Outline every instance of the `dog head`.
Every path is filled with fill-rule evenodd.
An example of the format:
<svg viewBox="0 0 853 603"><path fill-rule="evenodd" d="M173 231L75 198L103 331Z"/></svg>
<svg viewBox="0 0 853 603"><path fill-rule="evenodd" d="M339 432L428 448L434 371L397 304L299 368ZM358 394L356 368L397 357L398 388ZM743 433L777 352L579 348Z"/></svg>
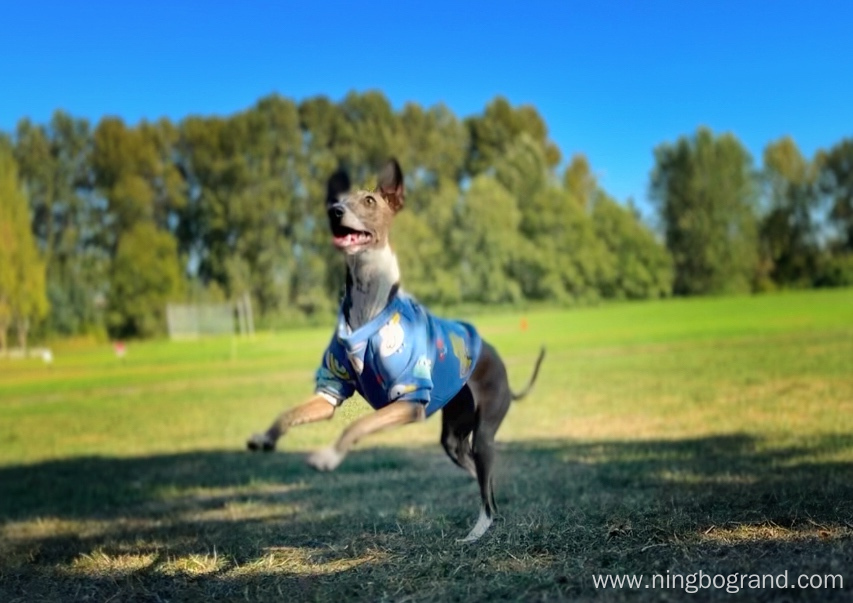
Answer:
<svg viewBox="0 0 853 603"><path fill-rule="evenodd" d="M379 173L376 190L351 190L349 176L343 171L339 171L332 175L328 182L326 206L334 246L348 255L353 255L371 249L384 247L387 243L391 222L404 203L404 188L402 171L397 161L392 158L385 165Z"/></svg>

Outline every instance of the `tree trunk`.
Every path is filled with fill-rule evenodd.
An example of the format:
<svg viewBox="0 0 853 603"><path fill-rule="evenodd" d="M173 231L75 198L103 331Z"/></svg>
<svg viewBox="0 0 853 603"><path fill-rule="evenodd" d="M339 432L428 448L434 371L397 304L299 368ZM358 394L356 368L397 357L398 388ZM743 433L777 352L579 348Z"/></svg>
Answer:
<svg viewBox="0 0 853 603"><path fill-rule="evenodd" d="M27 338L29 327L29 318L22 318L17 321L17 331L19 347L26 358L27 348Z"/></svg>
<svg viewBox="0 0 853 603"><path fill-rule="evenodd" d="M7 336L11 321L11 316L8 310L8 303L4 294L0 291L0 357L6 356L8 352L7 347Z"/></svg>

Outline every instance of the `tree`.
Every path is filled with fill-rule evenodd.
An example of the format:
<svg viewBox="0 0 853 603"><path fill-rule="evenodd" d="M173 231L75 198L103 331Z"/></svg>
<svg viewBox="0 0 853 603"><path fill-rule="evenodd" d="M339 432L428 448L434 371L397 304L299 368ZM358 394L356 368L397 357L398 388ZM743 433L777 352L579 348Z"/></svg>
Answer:
<svg viewBox="0 0 853 603"><path fill-rule="evenodd" d="M391 238L401 269L403 287L425 303L449 305L460 302L463 288L460 271L460 258L454 251L453 235L456 222L456 211L461 199L461 194L457 187L451 183L444 186L428 197L428 206L409 207L407 194L407 206L395 217Z"/></svg>
<svg viewBox="0 0 853 603"><path fill-rule="evenodd" d="M585 210L590 208L598 190L598 184L595 177L592 173L589 162L585 155L578 153L573 156L564 173L563 181L563 185L566 191L575 199L578 206Z"/></svg>
<svg viewBox="0 0 853 603"><path fill-rule="evenodd" d="M531 218L530 211L535 211L534 198L550 185L550 173L545 152L540 143L531 136L523 132L508 144L502 156L496 159L492 167L495 179L509 192L514 196L521 210L523 224L527 224Z"/></svg>
<svg viewBox="0 0 853 603"><path fill-rule="evenodd" d="M810 286L816 276L821 256L813 216L819 200L817 188L817 171L811 163L803 157L793 140L788 136L768 145L764 151L763 177L768 205L760 225L761 250L770 267L770 277L779 285Z"/></svg>
<svg viewBox="0 0 853 603"><path fill-rule="evenodd" d="M250 292L263 315L281 312L294 305L306 311L327 296L322 278L300 280L323 263L314 262L316 254L316 225L325 219L320 194L321 186L312 176L316 168L318 181L321 170L304 159L303 147L313 145L311 136L302 136L299 109L292 101L273 94L260 100L255 107L229 118L190 118L181 124L180 152L190 191L182 249L188 253L197 267L195 276L204 284L217 283L233 297ZM306 202L313 194L314 208ZM317 285L322 293L316 296Z"/></svg>
<svg viewBox="0 0 853 603"><path fill-rule="evenodd" d="M519 248L518 226L521 218L514 197L491 176L482 175L473 179L456 213L456 223L464 226L452 230L450 255L459 262L460 294L463 301L483 303L501 303L518 301L522 298L520 286L510 274L510 269Z"/></svg>
<svg viewBox="0 0 853 603"><path fill-rule="evenodd" d="M180 297L182 290L182 273L178 258L176 241L169 233L159 229L150 221L141 221L121 235L110 271L107 321L111 334L116 337L127 337L131 336L148 337L162 333L165 328L165 307L168 302Z"/></svg>
<svg viewBox="0 0 853 603"><path fill-rule="evenodd" d="M57 110L47 125L35 125L25 118L18 123L15 139L15 154L20 170L20 177L28 193L32 218L32 229L46 264L47 292L51 311L45 323L47 332L63 334L76 334L101 328L101 316L95 301L106 289L106 274L107 252L101 245L105 230L103 204L94 194L91 173L91 155L92 137L88 122Z"/></svg>
<svg viewBox="0 0 853 603"><path fill-rule="evenodd" d="M672 260L667 250L640 220L636 213L618 203L602 191L598 191L593 202L591 217L597 236L615 258L615 268L611 278L598 283L603 298L638 299L667 297L672 291L673 271Z"/></svg>
<svg viewBox="0 0 853 603"><path fill-rule="evenodd" d="M131 230L139 221L152 220L163 230L172 229L186 203L186 192L183 178L171 157L178 133L174 126L167 120L152 124L145 122L134 128L127 127L121 119L109 117L101 120L94 132L91 160L96 186L108 203L108 214L106 218L111 223L110 236L105 244L113 250L122 233Z"/></svg>
<svg viewBox="0 0 853 603"><path fill-rule="evenodd" d="M400 117L401 127L406 140L404 151L400 158L406 172L407 180L407 188L412 188L412 193L407 195L407 204L416 209L420 209L429 196L445 185L458 186L462 179L466 154L469 144L468 130L446 106L441 104L425 109L415 103L410 102L405 105Z"/></svg>
<svg viewBox="0 0 853 603"><path fill-rule="evenodd" d="M163 300L180 294L184 283L194 298L252 295L261 323L331 312L339 299L344 266L329 240L324 200L326 180L335 169L346 167L356 187L372 187L376 168L391 155L397 155L406 171L407 206L397 219L392 236L404 276L404 286L426 302L435 304L512 302L523 299L585 304L604 298L632 298L742 291L768 283L792 286L843 284L853 271L853 138L807 161L789 138L774 142L765 149L761 180L752 171L751 158L733 135L718 136L704 128L656 149L650 190L660 216L666 249L632 210L611 199L598 184L588 158L576 153L562 170L561 155L536 108L496 97L477 114L460 119L444 105L424 106L411 102L396 110L380 91L352 92L338 102L319 95L297 103L273 93L239 113L221 117L188 117L175 124L167 120L130 125L109 116L92 125L59 111L43 126L22 119L15 132L13 151L24 196L28 199L35 245L46 264L46 291L52 313L37 327L65 335L107 327L115 335L148 335L161 330ZM131 265L141 257L146 275L137 281ZM817 220L828 199L830 229ZM6 303L6 324L11 325L11 306ZM4 253L12 253L9 232Z"/></svg>
<svg viewBox="0 0 853 603"><path fill-rule="evenodd" d="M525 256L527 264L519 273L526 274L524 290L535 299L551 299L562 302L585 303L597 301L601 296L601 283L614 280L616 271L616 257L611 254L598 236L588 213L578 205L577 200L566 190L557 186L549 186L533 199L537 209L537 226L532 228L528 223L526 232L528 244Z"/></svg>
<svg viewBox="0 0 853 603"><path fill-rule="evenodd" d="M402 270L404 287L426 303L447 305L460 302L461 297L460 259L452 252L451 234L456 223L456 212L462 199L460 188L468 142L468 130L446 106L440 104L426 109L415 103L406 103L400 116L400 125L406 141L404 151L400 158L406 173L406 204L404 209L395 219L391 238Z"/></svg>
<svg viewBox="0 0 853 603"><path fill-rule="evenodd" d="M749 291L755 278L757 265L756 197L751 158L740 142L731 134L716 136L707 128L701 128L691 137L682 137L673 144L663 144L655 149L655 165L651 178L651 197L656 204L664 227L666 244L672 255L675 269L674 293L682 295L708 294Z"/></svg>
<svg viewBox="0 0 853 603"><path fill-rule="evenodd" d="M560 161L560 152L556 145L548 139L547 126L534 107L526 104L514 109L504 97L496 97L486 108L482 115L471 117L465 120L470 135L470 146L466 166L467 173L473 177L492 168L521 134L526 133L542 148L548 169L553 169Z"/></svg>
<svg viewBox="0 0 853 603"><path fill-rule="evenodd" d="M16 168L9 152L10 143L5 138L0 136L0 353L6 353L8 332L13 320L13 296L17 296L17 287L18 283L16 261L19 234L16 230L16 224L13 218L13 207L21 204L21 193L17 180Z"/></svg>
<svg viewBox="0 0 853 603"><path fill-rule="evenodd" d="M539 142L523 132L508 148L494 168L496 178L517 200L521 218L519 226L521 236L512 266L511 273L522 289L524 296L531 299L567 302L588 302L599 298L599 283L613 277L615 259L598 239L578 192L560 186L552 176L545 151ZM582 163L589 169L585 159L575 158L573 164ZM596 187L594 178L587 179Z"/></svg>
<svg viewBox="0 0 853 603"><path fill-rule="evenodd" d="M49 309L45 291L45 265L40 257L32 235L27 200L19 185L17 167L8 142L0 138L0 350L5 350L8 330L11 324L15 323L21 348L26 348L28 331L32 320L43 318Z"/></svg>
<svg viewBox="0 0 853 603"><path fill-rule="evenodd" d="M344 98L339 107L345 125L338 143L337 153L341 162L347 169L355 182L364 182L373 177L377 165L381 165L390 156L400 157L405 153L406 142L400 119L385 96L380 91L369 91L362 94L351 92Z"/></svg>
<svg viewBox="0 0 853 603"><path fill-rule="evenodd" d="M821 189L831 200L830 220L840 235L839 250L848 253L853 253L853 138L847 138L832 147L829 151L820 153L817 160L820 170Z"/></svg>

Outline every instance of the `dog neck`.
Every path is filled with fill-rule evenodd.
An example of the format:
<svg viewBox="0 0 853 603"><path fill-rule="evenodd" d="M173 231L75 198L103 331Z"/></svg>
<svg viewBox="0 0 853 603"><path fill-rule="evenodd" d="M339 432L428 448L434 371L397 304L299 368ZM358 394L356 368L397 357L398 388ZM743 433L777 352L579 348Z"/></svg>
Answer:
<svg viewBox="0 0 853 603"><path fill-rule="evenodd" d="M400 273L397 258L388 244L380 248L368 250L352 256L347 256L347 278L344 302L344 313L348 325L353 332L368 322L382 311L399 288Z"/></svg>

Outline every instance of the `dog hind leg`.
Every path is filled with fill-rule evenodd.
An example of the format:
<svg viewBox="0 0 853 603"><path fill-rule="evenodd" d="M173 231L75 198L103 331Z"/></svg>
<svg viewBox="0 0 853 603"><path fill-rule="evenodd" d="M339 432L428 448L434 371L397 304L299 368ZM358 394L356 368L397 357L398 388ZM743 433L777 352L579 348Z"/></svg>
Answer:
<svg viewBox="0 0 853 603"><path fill-rule="evenodd" d="M460 542L467 543L474 542L483 536L492 523L496 509L493 482L493 470L495 458L495 435L507 413L512 399L505 366L494 348L484 341L481 355L472 373L469 383L475 406L475 425L473 435L472 455L474 460L481 499L480 514L476 523L467 536Z"/></svg>
<svg viewBox="0 0 853 603"><path fill-rule="evenodd" d="M462 438L452 431L444 432L443 430L441 443L448 456L455 464L469 473L472 477L476 478L476 465L474 460L469 437L468 435Z"/></svg>
<svg viewBox="0 0 853 603"><path fill-rule="evenodd" d="M494 492L492 471L495 457L494 444L494 434L488 428L484 429L478 428L474 434L473 457L476 468L476 475L480 491L481 501L480 513L476 523L469 533L461 542L466 543L474 542L480 539L492 524L496 510L494 499Z"/></svg>
<svg viewBox="0 0 853 603"><path fill-rule="evenodd" d="M442 409L442 426L441 443L448 456L456 465L465 470L472 476L476 478L476 468L471 447L470 435L473 431L476 419L472 394L467 385Z"/></svg>

